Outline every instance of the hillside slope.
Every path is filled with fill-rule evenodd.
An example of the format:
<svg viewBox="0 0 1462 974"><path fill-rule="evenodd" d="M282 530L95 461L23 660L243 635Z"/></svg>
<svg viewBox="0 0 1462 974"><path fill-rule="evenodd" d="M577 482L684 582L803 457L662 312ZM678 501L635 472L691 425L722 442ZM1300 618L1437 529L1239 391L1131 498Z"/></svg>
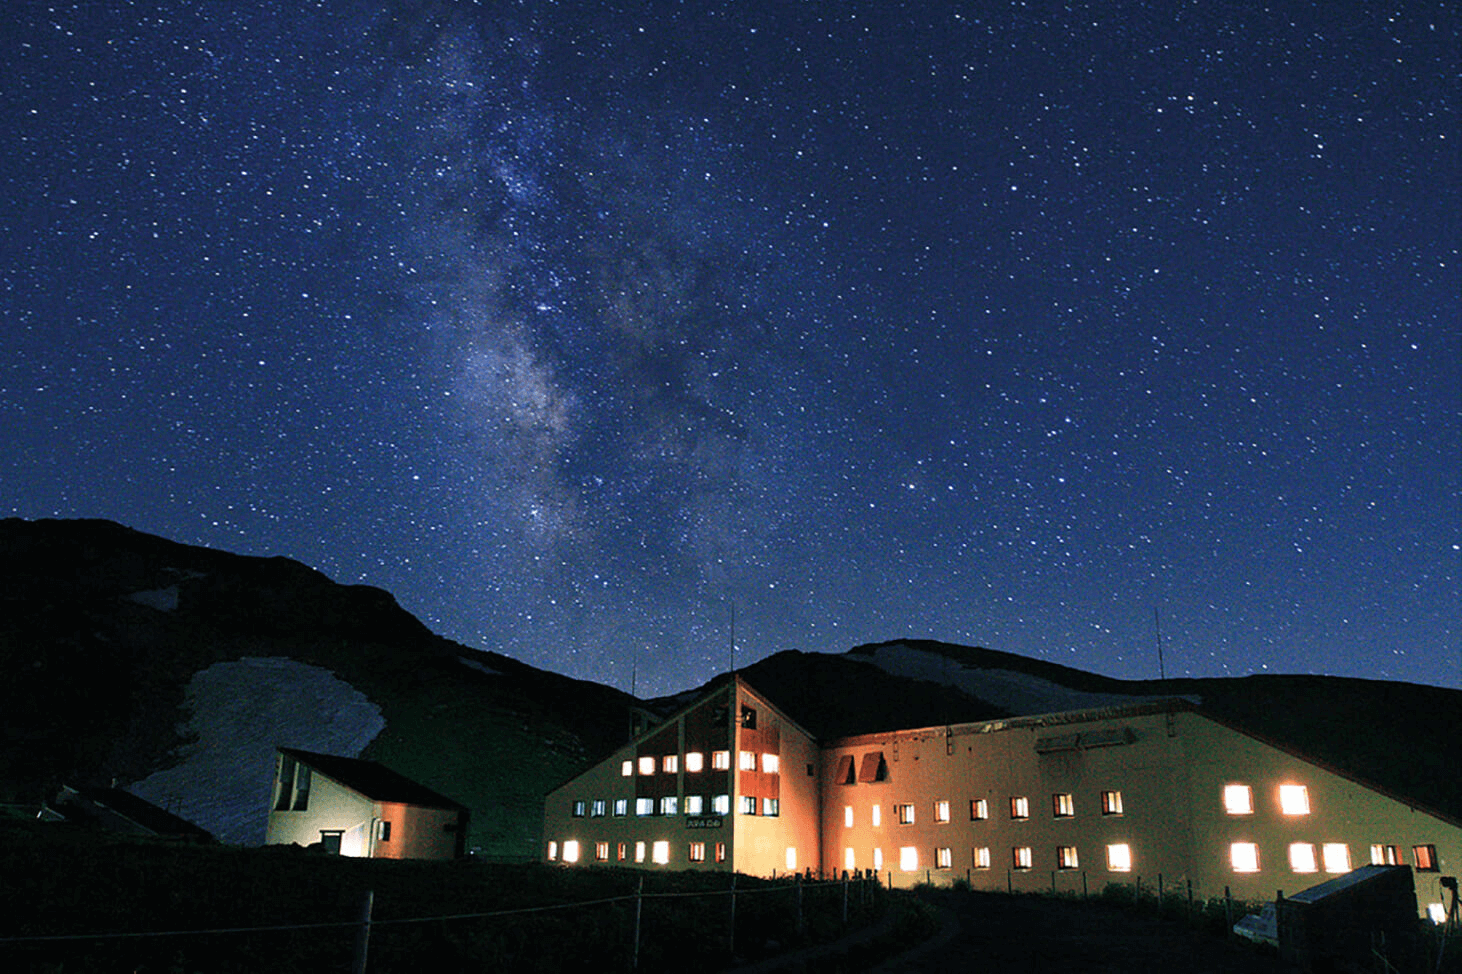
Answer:
<svg viewBox="0 0 1462 974"><path fill-rule="evenodd" d="M0 800L39 800L64 783L132 783L155 801L203 815L200 825L239 841L261 841L268 780L251 794L239 779L277 744L303 746L326 743L385 763L474 809L469 844L497 857L531 857L538 847L543 793L623 737L628 696L609 688L540 671L507 657L470 650L434 635L380 589L339 584L289 559L247 557L167 541L105 521L32 521L0 520L0 663L10 678L0 683ZM232 758L220 751L219 722L232 728L224 733ZM189 759L194 763L181 773L166 774ZM265 795L258 809L239 808ZM257 704L228 715L243 700Z"/></svg>

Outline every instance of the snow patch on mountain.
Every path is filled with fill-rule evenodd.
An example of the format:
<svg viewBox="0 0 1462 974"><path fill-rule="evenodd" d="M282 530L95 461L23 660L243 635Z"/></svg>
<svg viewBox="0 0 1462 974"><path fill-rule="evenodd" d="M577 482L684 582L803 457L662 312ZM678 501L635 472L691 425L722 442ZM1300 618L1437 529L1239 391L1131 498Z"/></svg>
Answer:
<svg viewBox="0 0 1462 974"><path fill-rule="evenodd" d="M165 588L134 592L127 596L127 600L165 612L171 612L177 610L179 603L179 588L176 584Z"/></svg>
<svg viewBox="0 0 1462 974"><path fill-rule="evenodd" d="M181 749L181 762L133 785L130 791L203 827L228 844L258 845L263 842L270 803L277 745L356 758L386 725L379 707L357 689L325 669L286 658L255 658L217 663L195 674L186 690L186 704L192 715L184 730L198 739Z"/></svg>
<svg viewBox="0 0 1462 974"><path fill-rule="evenodd" d="M501 676L502 672L475 660L459 656L457 661L465 666L488 675L497 676Z"/></svg>
<svg viewBox="0 0 1462 974"><path fill-rule="evenodd" d="M1165 698L1173 695L1133 695L1080 691L1027 673L1001 669L968 668L948 656L898 643L878 646L865 658L886 672L894 675L952 686L972 696L1018 715L1033 715L1105 707Z"/></svg>

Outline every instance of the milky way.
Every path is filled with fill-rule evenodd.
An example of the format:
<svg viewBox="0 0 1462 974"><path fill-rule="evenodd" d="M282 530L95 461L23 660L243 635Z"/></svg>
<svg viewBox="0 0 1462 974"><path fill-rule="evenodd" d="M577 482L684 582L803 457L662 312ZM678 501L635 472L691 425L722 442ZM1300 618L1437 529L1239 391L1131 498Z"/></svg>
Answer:
<svg viewBox="0 0 1462 974"><path fill-rule="evenodd" d="M1458 262L1457 15L1443 3L1287 5L1266 11L1235 4L663 4L602 10L597 5L340 2L313 4L8 4L0 14L0 307L9 353L0 364L0 514L110 518L182 541L300 559L343 581L381 585L440 634L561 671L651 693L687 688L732 662L745 663L782 649L829 651L907 635L983 645L1123 677L1155 676L1158 619L1170 676L1316 671L1462 686L1458 616L1462 382Z"/></svg>

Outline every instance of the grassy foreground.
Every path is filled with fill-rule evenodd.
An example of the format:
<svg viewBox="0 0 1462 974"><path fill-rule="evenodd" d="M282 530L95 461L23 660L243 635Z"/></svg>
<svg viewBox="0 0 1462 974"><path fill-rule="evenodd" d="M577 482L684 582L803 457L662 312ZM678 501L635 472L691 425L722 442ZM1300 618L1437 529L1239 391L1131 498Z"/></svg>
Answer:
<svg viewBox="0 0 1462 974"><path fill-rule="evenodd" d="M75 831L67 826L0 822L0 969L9 972L318 972L351 970L366 891L375 898L368 950L368 971L629 971L635 952L636 897L642 874L626 870L467 862L446 863L372 861L323 856L292 847L246 848L176 845ZM738 962L837 938L875 923L888 909L891 895L875 883L847 885L847 922L843 921L844 885L737 878L734 956ZM722 874L645 874L639 913L639 971L720 970L732 964L730 878ZM887 953L927 932L916 906L900 896L899 920L867 955ZM301 929L32 941L12 938L89 934L127 934L340 923ZM490 918L461 915L519 910ZM563 909L542 908L605 901Z"/></svg>

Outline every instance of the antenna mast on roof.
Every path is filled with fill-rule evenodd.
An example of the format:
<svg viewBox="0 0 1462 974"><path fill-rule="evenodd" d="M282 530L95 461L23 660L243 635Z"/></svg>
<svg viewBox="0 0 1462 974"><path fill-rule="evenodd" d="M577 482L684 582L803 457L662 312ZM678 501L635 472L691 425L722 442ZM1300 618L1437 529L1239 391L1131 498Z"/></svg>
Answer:
<svg viewBox="0 0 1462 974"><path fill-rule="evenodd" d="M733 675L736 670L736 650L735 627L735 606L734 601L730 601L730 644L729 649L730 671Z"/></svg>
<svg viewBox="0 0 1462 974"><path fill-rule="evenodd" d="M1159 610L1154 606L1154 614L1156 641L1160 675L1160 680L1165 680L1165 668Z"/></svg>

